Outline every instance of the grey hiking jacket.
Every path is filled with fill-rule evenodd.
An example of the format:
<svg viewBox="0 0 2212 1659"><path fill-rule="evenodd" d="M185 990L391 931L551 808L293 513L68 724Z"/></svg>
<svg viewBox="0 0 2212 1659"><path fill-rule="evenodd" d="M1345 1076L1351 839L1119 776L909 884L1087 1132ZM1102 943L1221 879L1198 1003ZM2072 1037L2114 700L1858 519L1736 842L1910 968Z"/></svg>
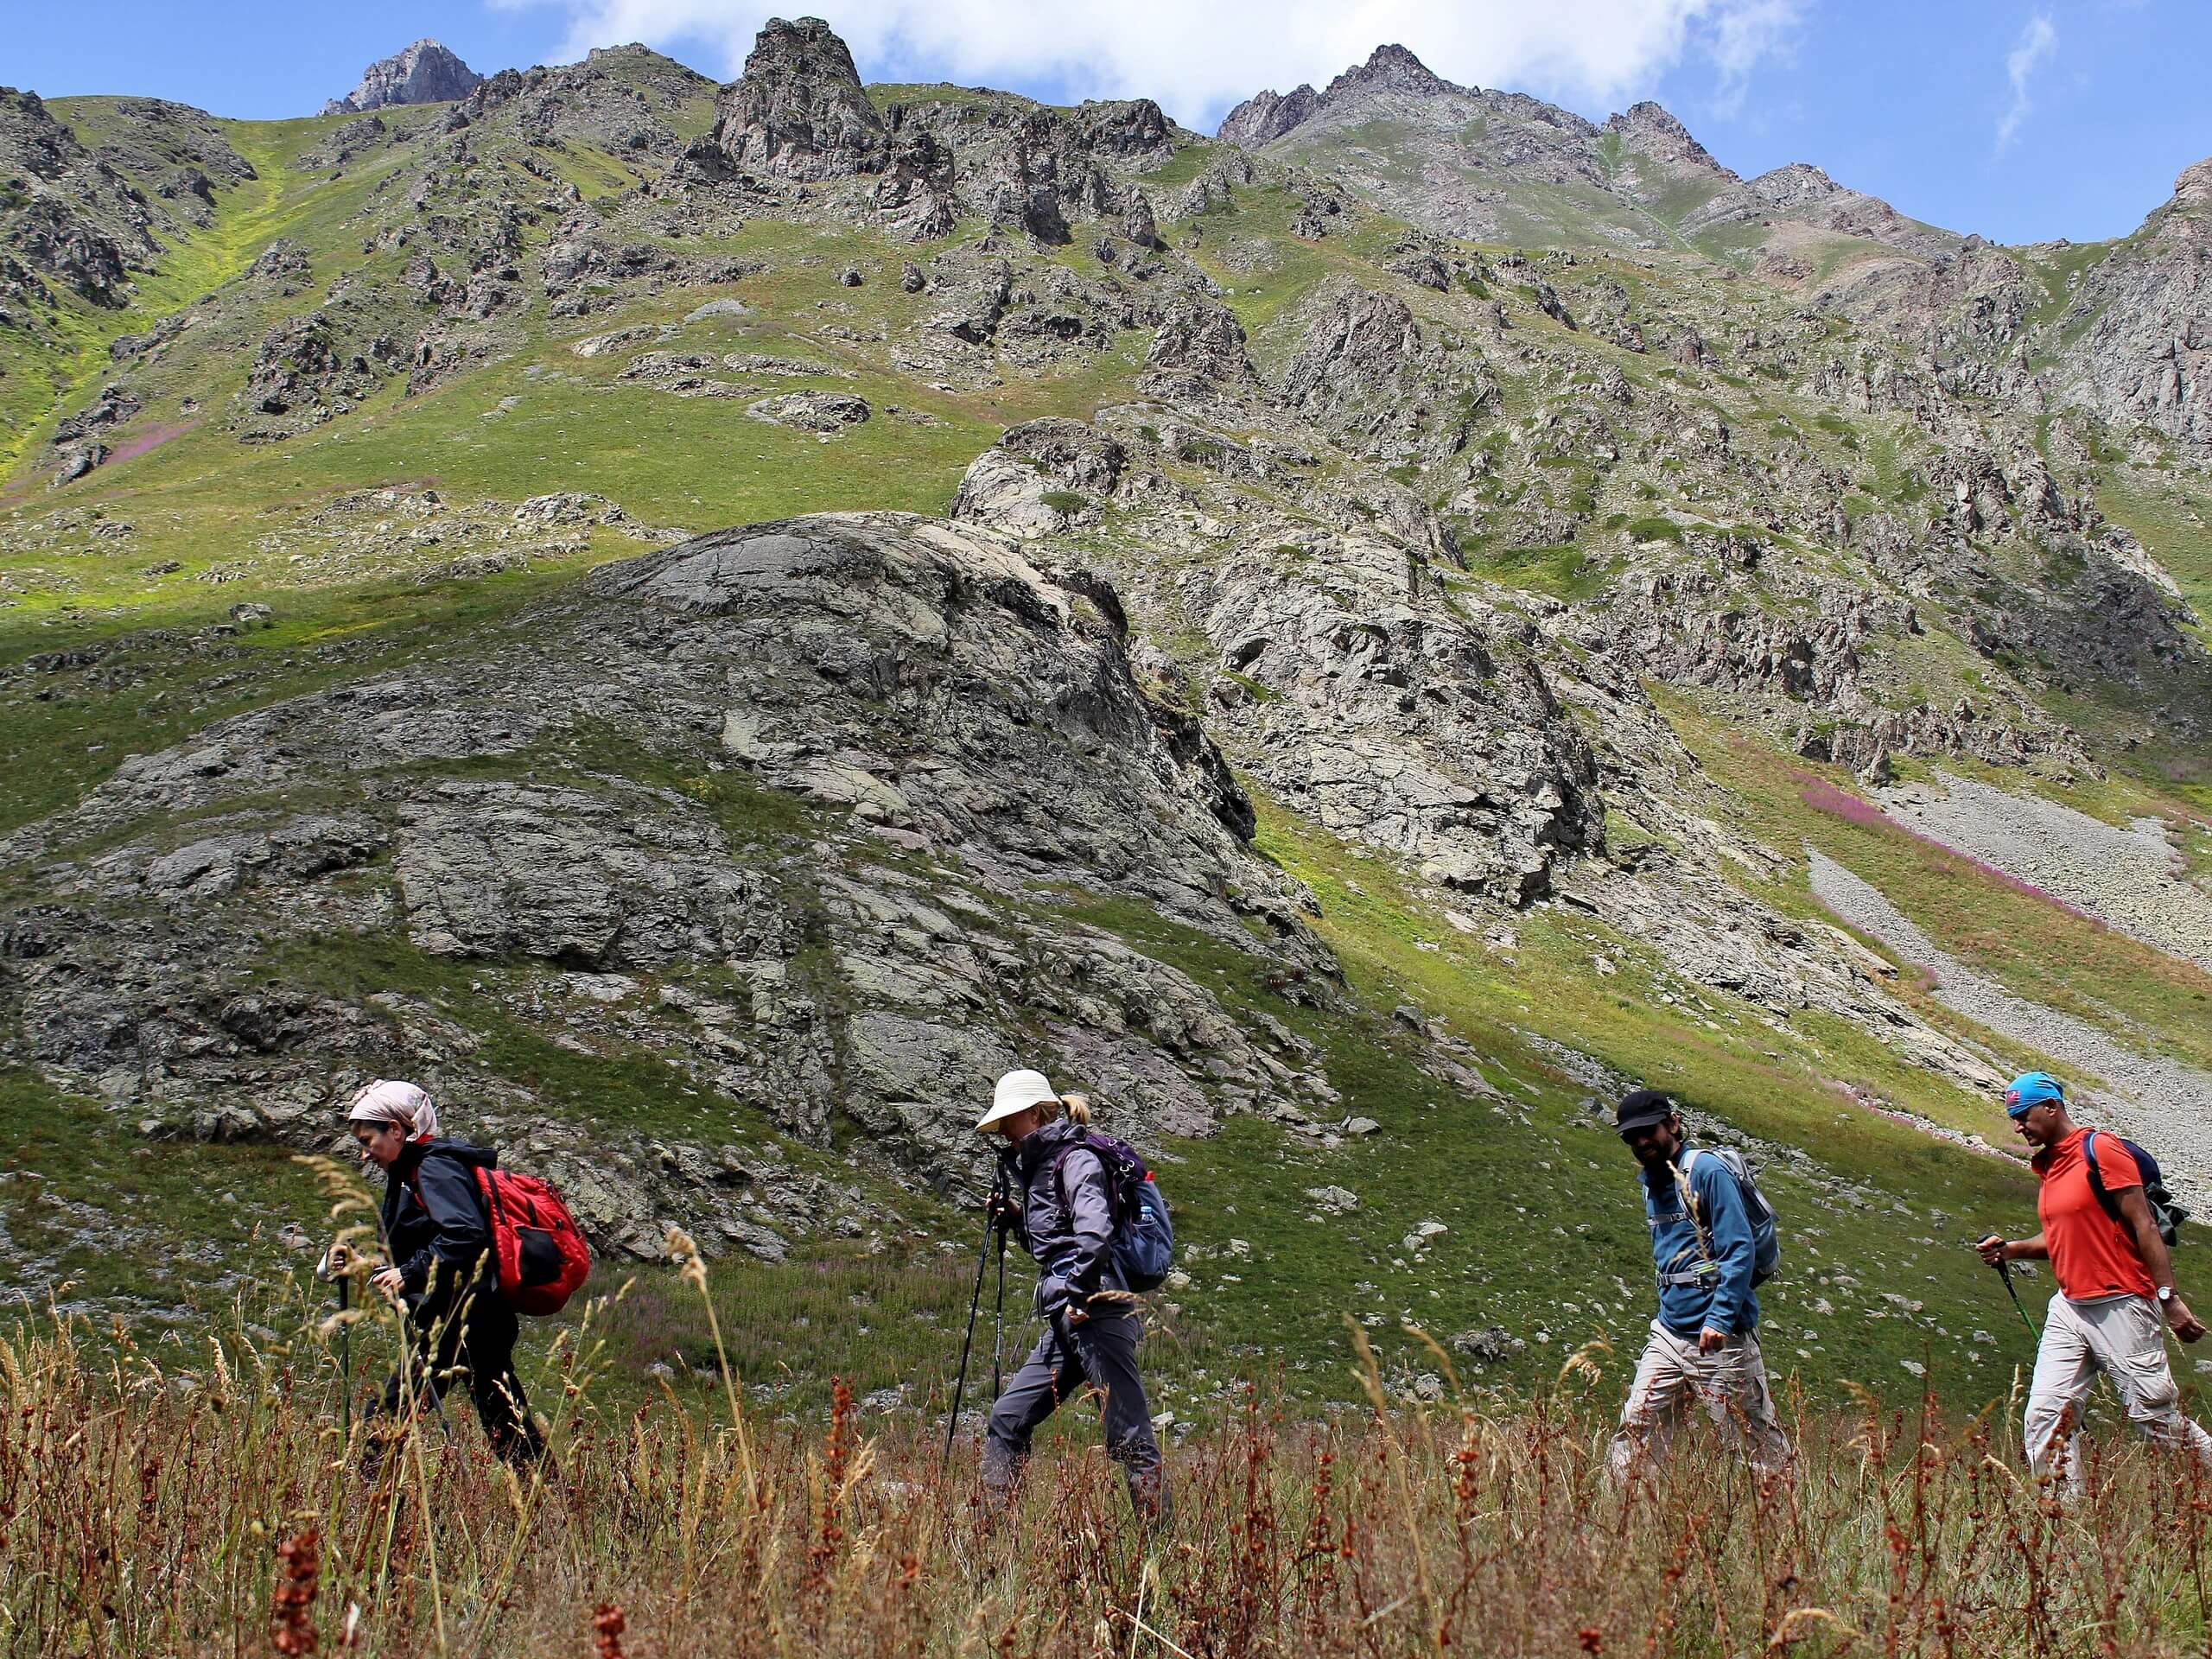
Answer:
<svg viewBox="0 0 2212 1659"><path fill-rule="evenodd" d="M1042 1126L1016 1145L1004 1159L1019 1211L1018 1227L1022 1241L1041 1269L1035 1300L1039 1312L1051 1318L1071 1303L1080 1306L1101 1288L1126 1289L1110 1249L1114 1228L1111 1202L1100 1158L1078 1144L1061 1154L1069 1142L1081 1141L1081 1128L1064 1120Z"/></svg>

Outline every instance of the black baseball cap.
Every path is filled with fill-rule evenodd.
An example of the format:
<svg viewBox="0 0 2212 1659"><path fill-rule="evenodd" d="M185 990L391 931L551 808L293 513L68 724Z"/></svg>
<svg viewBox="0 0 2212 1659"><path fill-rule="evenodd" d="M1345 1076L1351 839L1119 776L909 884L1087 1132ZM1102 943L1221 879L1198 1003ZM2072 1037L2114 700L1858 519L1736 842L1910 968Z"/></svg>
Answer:
<svg viewBox="0 0 2212 1659"><path fill-rule="evenodd" d="M1623 1133L1665 1122L1677 1115L1677 1107L1671 1098L1662 1091L1640 1088L1624 1096L1616 1108L1616 1129Z"/></svg>

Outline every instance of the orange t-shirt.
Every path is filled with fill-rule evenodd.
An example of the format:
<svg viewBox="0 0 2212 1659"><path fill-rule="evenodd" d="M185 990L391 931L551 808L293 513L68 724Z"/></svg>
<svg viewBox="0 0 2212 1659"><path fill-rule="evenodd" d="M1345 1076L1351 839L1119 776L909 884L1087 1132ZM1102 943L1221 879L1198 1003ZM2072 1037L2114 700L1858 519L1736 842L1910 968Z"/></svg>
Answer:
<svg viewBox="0 0 2212 1659"><path fill-rule="evenodd" d="M2083 1145L2091 1130L2078 1129L2032 1160L2040 1181L2037 1209L2054 1274L2062 1293L2072 1300L2088 1300L2122 1294L2152 1296L2156 1287L2128 1230L2107 1213L2091 1186ZM2138 1166L2118 1135L2101 1132L2096 1150L2101 1181L2109 1194L2142 1185Z"/></svg>

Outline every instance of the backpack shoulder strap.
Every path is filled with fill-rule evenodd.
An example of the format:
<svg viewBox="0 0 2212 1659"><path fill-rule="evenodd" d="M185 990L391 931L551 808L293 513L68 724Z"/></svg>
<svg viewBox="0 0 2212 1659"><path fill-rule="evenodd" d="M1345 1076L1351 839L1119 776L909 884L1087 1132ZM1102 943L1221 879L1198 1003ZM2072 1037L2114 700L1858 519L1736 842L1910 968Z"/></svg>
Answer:
<svg viewBox="0 0 2212 1659"><path fill-rule="evenodd" d="M1118 1228L1122 1219L1122 1206L1118 1186L1109 1156L1092 1142L1088 1131L1078 1127L1077 1134L1055 1148L1051 1166L1062 1203L1072 1205L1065 1178L1065 1163L1077 1150L1089 1152L1098 1164L1110 1217Z"/></svg>
<svg viewBox="0 0 2212 1659"><path fill-rule="evenodd" d="M2083 1144L2083 1154L2088 1184L2101 1207L2115 1224L2125 1224L2116 1200L2104 1183L2095 1150L2099 1130L2092 1129L2087 1132Z"/></svg>
<svg viewBox="0 0 2212 1659"><path fill-rule="evenodd" d="M1696 1165L1703 1149L1692 1146L1683 1147L1679 1166L1684 1211L1696 1236L1700 1252L1710 1261L1713 1258L1710 1237L1705 1221L1700 1214L1694 1185Z"/></svg>
<svg viewBox="0 0 2212 1659"><path fill-rule="evenodd" d="M475 1188L486 1210L488 1222L495 1230L505 1219L501 1197L499 1173L495 1166L471 1166L471 1173Z"/></svg>
<svg viewBox="0 0 2212 1659"><path fill-rule="evenodd" d="M1066 1160L1078 1148L1089 1150L1086 1136L1079 1129L1077 1134L1065 1140L1053 1149L1050 1165L1055 1183L1063 1198L1066 1198L1064 1169Z"/></svg>

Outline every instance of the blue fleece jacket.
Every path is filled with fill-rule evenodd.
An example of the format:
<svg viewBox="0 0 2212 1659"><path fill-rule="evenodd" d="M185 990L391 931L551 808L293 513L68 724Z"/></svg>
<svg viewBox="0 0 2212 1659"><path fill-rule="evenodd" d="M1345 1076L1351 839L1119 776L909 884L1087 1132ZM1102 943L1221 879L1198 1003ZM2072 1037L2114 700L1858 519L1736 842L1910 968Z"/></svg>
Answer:
<svg viewBox="0 0 2212 1659"><path fill-rule="evenodd" d="M1670 1165L1641 1170L1656 1270L1660 1279L1658 1320L1677 1336L1694 1337L1707 1326L1732 1335L1753 1331L1759 1311L1752 1287L1755 1252L1752 1226L1740 1186L1718 1158L1702 1155L1691 1162L1688 1185L1695 1206L1694 1219L1685 1204L1680 1169L1690 1148L1683 1147ZM1667 1283L1668 1278L1694 1274L1693 1282Z"/></svg>

